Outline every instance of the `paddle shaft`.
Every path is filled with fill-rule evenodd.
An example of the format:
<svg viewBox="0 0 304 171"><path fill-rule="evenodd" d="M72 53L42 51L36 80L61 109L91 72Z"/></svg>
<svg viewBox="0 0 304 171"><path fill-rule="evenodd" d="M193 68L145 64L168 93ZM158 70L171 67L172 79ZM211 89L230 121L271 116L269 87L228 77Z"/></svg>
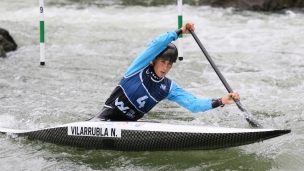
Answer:
<svg viewBox="0 0 304 171"><path fill-rule="evenodd" d="M232 89L226 80L217 67L208 53L202 44L193 30L189 30L191 34L194 38L197 43L204 54L214 70L222 82L229 93L233 93L233 91ZM249 123L254 127L260 127L260 125L251 120L250 120L248 112L242 107L242 105L239 100L235 99L233 99L240 110L243 112L244 116Z"/></svg>

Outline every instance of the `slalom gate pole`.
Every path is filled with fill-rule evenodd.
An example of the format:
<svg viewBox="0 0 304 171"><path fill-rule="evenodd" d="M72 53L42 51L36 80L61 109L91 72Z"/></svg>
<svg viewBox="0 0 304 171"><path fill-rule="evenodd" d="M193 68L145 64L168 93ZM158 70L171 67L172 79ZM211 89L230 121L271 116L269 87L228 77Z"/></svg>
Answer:
<svg viewBox="0 0 304 171"><path fill-rule="evenodd" d="M40 16L40 65L43 66L45 65L45 49L44 28L44 0L39 0L39 4Z"/></svg>
<svg viewBox="0 0 304 171"><path fill-rule="evenodd" d="M182 0L177 0L178 8L178 29L180 29L181 28L183 23L182 12ZM181 34L179 35L178 44L178 57L181 62L183 59L183 45L182 47L183 43L182 45L183 40L182 37L183 39L183 34Z"/></svg>

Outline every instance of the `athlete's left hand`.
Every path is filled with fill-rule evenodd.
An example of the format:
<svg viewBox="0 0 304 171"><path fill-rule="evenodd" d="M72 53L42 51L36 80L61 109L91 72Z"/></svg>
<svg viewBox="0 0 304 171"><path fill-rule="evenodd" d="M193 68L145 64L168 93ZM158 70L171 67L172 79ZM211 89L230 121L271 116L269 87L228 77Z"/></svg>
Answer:
<svg viewBox="0 0 304 171"><path fill-rule="evenodd" d="M195 31L193 30L195 30L194 25L195 24L191 22L187 22L182 26L181 30L182 28L182 33L185 34L190 34L189 30Z"/></svg>
<svg viewBox="0 0 304 171"><path fill-rule="evenodd" d="M222 98L222 103L225 104L233 104L234 102L234 100L232 99L240 100L240 97L238 93L236 92L232 92L234 93L229 93Z"/></svg>

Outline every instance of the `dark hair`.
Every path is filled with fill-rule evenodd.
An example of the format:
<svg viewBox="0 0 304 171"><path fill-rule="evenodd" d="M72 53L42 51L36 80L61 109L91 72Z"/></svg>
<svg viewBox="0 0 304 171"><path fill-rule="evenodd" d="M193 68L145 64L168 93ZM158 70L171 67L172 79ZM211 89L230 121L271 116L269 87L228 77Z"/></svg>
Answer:
<svg viewBox="0 0 304 171"><path fill-rule="evenodd" d="M158 55L156 56L169 61L175 63L177 59L178 55L178 51L176 47L173 43L171 43Z"/></svg>

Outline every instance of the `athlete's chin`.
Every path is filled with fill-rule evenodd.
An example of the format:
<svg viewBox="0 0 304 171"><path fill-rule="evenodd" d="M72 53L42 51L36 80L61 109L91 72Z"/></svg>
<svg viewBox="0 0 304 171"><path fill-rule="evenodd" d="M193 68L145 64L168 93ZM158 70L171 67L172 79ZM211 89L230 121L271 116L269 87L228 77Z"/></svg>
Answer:
<svg viewBox="0 0 304 171"><path fill-rule="evenodd" d="M162 74L161 73L159 77L161 78L165 77L166 73Z"/></svg>
<svg viewBox="0 0 304 171"><path fill-rule="evenodd" d="M156 74L159 78L163 78L166 74L167 73L161 72L160 72Z"/></svg>

